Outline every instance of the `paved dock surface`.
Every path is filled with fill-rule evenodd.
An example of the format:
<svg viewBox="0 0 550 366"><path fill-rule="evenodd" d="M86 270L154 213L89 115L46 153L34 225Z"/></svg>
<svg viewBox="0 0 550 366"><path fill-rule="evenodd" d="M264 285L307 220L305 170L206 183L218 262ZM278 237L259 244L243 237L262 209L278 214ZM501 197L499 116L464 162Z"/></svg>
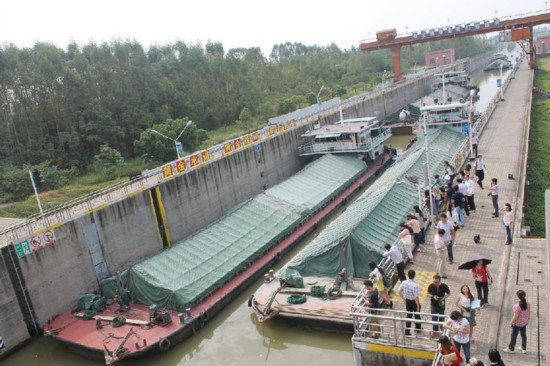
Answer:
<svg viewBox="0 0 550 366"><path fill-rule="evenodd" d="M548 315L546 309L547 295L545 289L546 241L520 238L521 208L523 204L521 173L524 162L530 106L533 70L529 70L525 59L504 94L504 101L500 101L480 136L479 151L487 166L483 190L476 184L475 199L477 210L466 217L465 227L458 230L454 247L455 264L447 266L448 279L442 280L451 288L451 296L447 302L446 314L458 309L455 304L461 284L467 284L475 295L476 291L470 270L458 270L458 264L468 257L481 254L494 260L489 266L494 282L489 291L489 305L477 312L477 325L474 329L471 355L489 365L487 355L490 348L498 348L506 365L538 365L546 362L545 338ZM522 354L518 349L521 344L520 336L516 345L516 354L506 354L501 350L508 345L510 334L509 322L512 316L512 306L518 301L515 292L522 288L527 294L527 301L531 303L531 319L527 329L527 354ZM500 188L499 207L508 202L516 209L513 245L504 245L506 237L501 215L497 218L492 218L493 208L488 188L492 177L497 178ZM432 245L434 230L430 229L427 236L427 252L415 254L415 264L407 266L426 276L420 285L424 292L429 284L428 275L432 274L436 260L435 251ZM475 234L481 235L481 242L475 245L473 238ZM423 302L423 309L429 309L429 298ZM434 175L443 173L443 166L440 172L430 172ZM511 173L514 179L508 178Z"/></svg>

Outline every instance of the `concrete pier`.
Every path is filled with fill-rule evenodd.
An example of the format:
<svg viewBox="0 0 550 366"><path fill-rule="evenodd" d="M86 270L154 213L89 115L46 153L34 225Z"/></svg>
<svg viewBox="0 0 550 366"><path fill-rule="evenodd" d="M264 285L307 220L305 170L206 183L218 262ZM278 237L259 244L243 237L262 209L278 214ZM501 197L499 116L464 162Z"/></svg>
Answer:
<svg viewBox="0 0 550 366"><path fill-rule="evenodd" d="M465 226L457 231L454 252L455 263L447 266L447 279L442 280L450 287L451 295L446 304L446 314L458 309L455 303L462 284L467 284L476 296L476 290L471 270L458 270L459 263L470 256L482 255L493 259L489 267L495 282L489 288L489 304L477 312L471 351L472 356L488 364L488 351L493 348L498 349L506 365L547 365L546 333L548 318L547 270L548 266L547 241L543 239L528 239L520 237L521 231L523 199L530 120L533 74L524 59L504 93L504 100L498 102L480 137L479 150L487 166L483 191L476 183L475 200L477 210L465 218ZM521 288L527 293L527 300L531 305L531 319L527 329L527 354L521 353L517 344L515 354L506 354L501 350L508 346L511 330L509 324L512 317L512 307L518 300L515 292ZM433 242L434 230L430 229L427 235L427 251L415 254L415 264L408 267L416 270L421 296L425 295L433 274L436 257ZM515 221L512 245L505 245L506 235L501 215L497 218L490 217L494 211L488 187L492 178L497 178L500 188L499 207L510 202L515 213ZM369 354L368 348L354 343L354 349L361 354L358 365L379 365L380 357L386 353L382 350ZM386 361L395 364L401 364L396 361L396 353L388 351ZM423 311L429 312L430 307L429 298L421 297ZM431 326L425 325L423 334L429 338ZM399 308L405 308L398 296L394 301ZM477 245L472 238L478 233L482 241ZM440 170L431 174L443 174L443 166ZM437 348L437 341L433 339L433 348ZM423 364L417 357L416 363ZM402 358L408 358L405 351Z"/></svg>

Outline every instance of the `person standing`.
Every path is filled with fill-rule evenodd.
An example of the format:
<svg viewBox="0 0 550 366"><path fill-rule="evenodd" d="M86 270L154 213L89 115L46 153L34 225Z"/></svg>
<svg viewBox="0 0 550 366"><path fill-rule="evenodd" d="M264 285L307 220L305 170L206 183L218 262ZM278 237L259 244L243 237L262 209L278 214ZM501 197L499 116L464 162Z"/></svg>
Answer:
<svg viewBox="0 0 550 366"><path fill-rule="evenodd" d="M403 222L402 223L401 221L400 226L402 230L399 235L400 238L404 249L411 264L414 264L413 259L412 245L413 241L413 229L409 226Z"/></svg>
<svg viewBox="0 0 550 366"><path fill-rule="evenodd" d="M419 300L419 289L414 279L416 274L414 270L410 269L407 274L409 279L401 283L398 291L398 295L404 300L406 307L407 315L407 319L411 319L413 316L413 313L416 320L421 320L421 316L417 313L421 311L421 306ZM411 321L407 321L406 326L405 335L410 337L411 333ZM415 325L416 331L417 333L422 330L420 322L416 322Z"/></svg>
<svg viewBox="0 0 550 366"><path fill-rule="evenodd" d="M435 234L433 243L434 243L435 250L438 260L436 268L436 271L442 278L447 279L446 273L445 266L444 250L445 251L447 247L445 240L445 229L438 229L437 233Z"/></svg>
<svg viewBox="0 0 550 366"><path fill-rule="evenodd" d="M510 203L505 203L503 211L504 211L503 216L503 223L505 227L506 231L506 240L504 244L509 245L513 243L512 236L513 227L514 223L514 214Z"/></svg>
<svg viewBox="0 0 550 366"><path fill-rule="evenodd" d="M498 185L498 181L497 178L492 178L491 181L490 190L492 191L488 194L492 199L493 207L495 211L492 215L493 218L499 217L499 208L498 201L499 191L500 189Z"/></svg>
<svg viewBox="0 0 550 366"><path fill-rule="evenodd" d="M482 158L482 155L478 155L474 164L475 170L475 175L477 176L478 180L477 182L481 189L485 189L483 187L483 182L485 173L487 170L486 164L484 162Z"/></svg>
<svg viewBox="0 0 550 366"><path fill-rule="evenodd" d="M444 238L447 249L448 259L451 265L454 261L453 250L453 244L455 236L454 224L447 219L447 215L443 212L440 216L440 221L436 224L437 229L442 229L446 232Z"/></svg>
<svg viewBox="0 0 550 366"><path fill-rule="evenodd" d="M476 210L475 199L474 200L475 189L474 182L470 175L466 175L465 178L465 183L467 186L467 192L466 197L468 204L469 209L470 211L474 211Z"/></svg>
<svg viewBox="0 0 550 366"><path fill-rule="evenodd" d="M442 197L442 192L440 186L434 184L431 188L434 201L434 208L433 213L434 215L438 215L441 207Z"/></svg>
<svg viewBox="0 0 550 366"><path fill-rule="evenodd" d="M422 235L421 226L420 222L414 214L410 214L406 217L409 221L405 224L408 226L413 229L413 234L415 249L416 249L420 252L424 251L424 246L422 243Z"/></svg>
<svg viewBox="0 0 550 366"><path fill-rule="evenodd" d="M385 275L384 270L373 261L369 261L369 266L372 272L369 275L369 277L373 282L376 286L379 296L385 301L385 305L389 307L389 308L393 308L393 304L389 297L388 291L385 285L385 280L384 282Z"/></svg>
<svg viewBox="0 0 550 366"><path fill-rule="evenodd" d="M449 161L445 161L444 164L445 173L450 177L450 183L453 184L454 182L455 174L454 167L450 165Z"/></svg>
<svg viewBox="0 0 550 366"><path fill-rule="evenodd" d="M425 231L427 220L422 211L418 205L413 206L413 213L416 218L418 221L420 226L421 234L420 243L424 249L425 243ZM428 208L429 210L429 205Z"/></svg>
<svg viewBox="0 0 550 366"><path fill-rule="evenodd" d="M384 259L389 257L394 264L397 271L398 276L401 282L403 282L406 280L405 269L405 263L402 254L397 246L392 246L389 244L385 244L384 249L385 247L385 251L383 254Z"/></svg>
<svg viewBox="0 0 550 366"><path fill-rule="evenodd" d="M458 220L457 224L461 227L464 227L465 220L464 215L464 210L466 198L465 197L459 190L459 186L455 185L453 189L454 191L453 195L451 197L453 201L454 207L458 215Z"/></svg>
<svg viewBox="0 0 550 366"><path fill-rule="evenodd" d="M365 295L362 295L366 307L370 309L379 309L379 294L377 289L373 287L373 282L370 280L365 280L364 284L366 292ZM380 330L379 321L378 317L370 317L370 329L372 338L380 338ZM378 315L378 311L374 310L375 311L371 311L371 314Z"/></svg>
<svg viewBox="0 0 550 366"><path fill-rule="evenodd" d="M474 279L478 297L482 306L489 304L488 299L489 288L489 284L492 284L493 279L486 264L485 264L483 260L479 260L476 265L472 270L472 275Z"/></svg>
<svg viewBox="0 0 550 366"><path fill-rule="evenodd" d="M477 156L478 152L478 144L479 140L478 137L475 132L472 132L471 137L472 148L473 152L473 156Z"/></svg>
<svg viewBox="0 0 550 366"><path fill-rule="evenodd" d="M468 190L468 184L466 183L466 179L467 175L465 173L464 178L457 179L458 192L459 192L463 195L464 199L463 204L465 214L468 216L470 215L469 201L467 200Z"/></svg>
<svg viewBox="0 0 550 366"><path fill-rule="evenodd" d="M446 300L450 295L450 290L448 286L444 283L443 283L440 275L437 274L433 276L433 282L429 286L427 290L427 296L431 298L430 305L430 311L432 315L432 322L440 322L444 319ZM436 337L437 332L439 332L439 325L433 324L433 330L431 335L432 339Z"/></svg>
<svg viewBox="0 0 550 366"><path fill-rule="evenodd" d="M459 352L463 347L465 358L466 364L468 364L470 359L470 340L469 336L470 330L470 326L468 322L462 315L460 312L455 310L451 312L450 319L445 323L443 327L449 329L453 334L453 340L455 345Z"/></svg>
<svg viewBox="0 0 550 366"><path fill-rule="evenodd" d="M470 325L470 331L469 335L471 341L473 329L477 324L475 318L475 309L472 309L471 304L474 299L475 299L469 287L465 284L461 286L460 291L456 300L456 305L461 311L463 317L467 319Z"/></svg>
<svg viewBox="0 0 550 366"><path fill-rule="evenodd" d="M526 331L526 327L529 321L530 317L530 304L526 300L526 293L522 290L518 290L516 294L519 300L520 301L513 306L513 316L510 322L510 326L512 330L510 341L508 347L503 349L504 352L509 353L514 353L514 350L518 334L521 334L522 342L520 349L523 354L527 353L526 352L527 336Z"/></svg>

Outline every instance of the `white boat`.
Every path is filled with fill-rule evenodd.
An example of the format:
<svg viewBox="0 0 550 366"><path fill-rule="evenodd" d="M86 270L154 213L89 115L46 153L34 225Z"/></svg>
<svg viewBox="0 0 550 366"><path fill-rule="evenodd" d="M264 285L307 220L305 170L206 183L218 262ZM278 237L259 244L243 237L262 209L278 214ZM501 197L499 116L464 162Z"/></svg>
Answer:
<svg viewBox="0 0 550 366"><path fill-rule="evenodd" d="M323 126L317 129L310 130L303 134L302 136L310 140L307 143L299 148L299 156L333 153L357 153L368 154L368 157L373 160L384 152L384 143L391 135L390 129L381 127L378 120L374 117L357 118L342 120L334 124Z"/></svg>
<svg viewBox="0 0 550 366"><path fill-rule="evenodd" d="M421 116L419 120L413 126L413 132L417 134L423 134L423 126L425 121L427 130L427 134L431 134L441 127L447 127L452 129L465 135L468 135L469 127L468 112L474 107L470 107L469 103L455 102L449 102L439 104L425 105L420 108Z"/></svg>

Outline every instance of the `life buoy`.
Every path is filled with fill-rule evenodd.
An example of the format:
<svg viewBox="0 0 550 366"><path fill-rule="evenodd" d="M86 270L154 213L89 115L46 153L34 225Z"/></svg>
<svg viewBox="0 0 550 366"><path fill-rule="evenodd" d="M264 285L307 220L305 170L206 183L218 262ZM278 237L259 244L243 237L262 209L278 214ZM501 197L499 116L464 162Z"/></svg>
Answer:
<svg viewBox="0 0 550 366"><path fill-rule="evenodd" d="M170 348L171 344L171 341L167 338L161 338L158 345L160 350L162 351L166 351Z"/></svg>
<svg viewBox="0 0 550 366"><path fill-rule="evenodd" d="M278 252L275 254L275 258L277 261L281 260L282 256L280 252Z"/></svg>

